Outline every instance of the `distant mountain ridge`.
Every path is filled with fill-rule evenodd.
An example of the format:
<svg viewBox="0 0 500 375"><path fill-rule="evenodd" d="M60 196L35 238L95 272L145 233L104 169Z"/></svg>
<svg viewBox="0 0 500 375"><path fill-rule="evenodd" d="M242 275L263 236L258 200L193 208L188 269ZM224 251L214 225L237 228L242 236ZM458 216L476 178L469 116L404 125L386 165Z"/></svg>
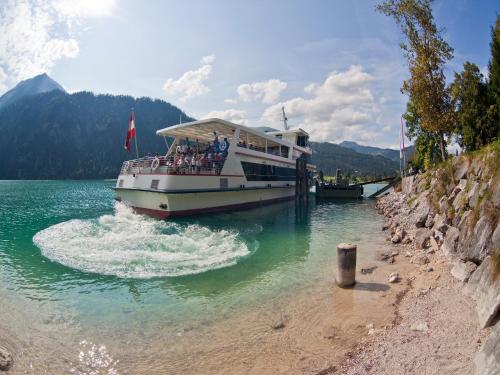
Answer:
<svg viewBox="0 0 500 375"><path fill-rule="evenodd" d="M371 155L358 152L341 146L336 144L325 142L324 143L310 142L313 150L312 163L316 165L318 171L322 170L325 175L334 176L337 168L341 169L344 175L350 174L359 176L382 177L396 175L399 168L399 163L380 155Z"/></svg>
<svg viewBox="0 0 500 375"><path fill-rule="evenodd" d="M2 132L0 139L0 179L71 179L116 178L123 161L134 157L133 153L128 154L123 147L124 138L128 127L128 119L131 107L135 110L139 150L141 155L151 152L165 152L166 147L163 139L156 135L156 129L178 124L180 116L185 122L194 120L178 108L162 100L146 98L137 98L121 95L96 95L90 92L66 93L62 87L45 74L23 82L0 98L1 102L7 94L10 102L0 110L0 128ZM312 162L327 175L333 175L338 167L345 173L370 176L393 175L398 167L396 163L384 157L364 154L330 143L312 143L313 153ZM32 91L26 90L31 87Z"/></svg>
<svg viewBox="0 0 500 375"><path fill-rule="evenodd" d="M396 162L399 162L400 156L400 152L401 151L387 148L380 148L372 146L364 146L352 141L344 141L339 144L339 146L353 150L359 153L370 155L375 155L373 156L379 155L389 159ZM408 156L414 152L414 146L410 146L406 148Z"/></svg>
<svg viewBox="0 0 500 375"><path fill-rule="evenodd" d="M0 140L0 179L77 179L116 178L123 161L135 157L135 150L128 154L123 148L131 107L135 110L138 146L141 155L151 152L165 152L166 146L163 138L156 135L156 129L177 124L181 115L184 121L193 121L184 112L164 101L147 98L135 98L128 96L98 95L88 92L70 94L57 90L29 96L17 101L0 112L0 129L2 133Z"/></svg>
<svg viewBox="0 0 500 375"><path fill-rule="evenodd" d="M27 96L58 90L64 92L66 92L62 86L51 78L45 73L43 73L34 77L20 82L13 88L0 97L0 110L8 106L18 100L23 98Z"/></svg>

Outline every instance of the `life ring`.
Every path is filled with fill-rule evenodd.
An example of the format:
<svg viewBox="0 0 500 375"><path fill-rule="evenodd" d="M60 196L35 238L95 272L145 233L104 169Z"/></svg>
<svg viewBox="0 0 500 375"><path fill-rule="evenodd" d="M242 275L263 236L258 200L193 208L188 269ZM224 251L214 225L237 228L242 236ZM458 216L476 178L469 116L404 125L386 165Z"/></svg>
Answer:
<svg viewBox="0 0 500 375"><path fill-rule="evenodd" d="M222 142L219 147L220 147L220 151L225 152L228 147L228 146L227 142Z"/></svg>
<svg viewBox="0 0 500 375"><path fill-rule="evenodd" d="M160 165L160 161L158 157L155 157L152 162L151 167L151 168L154 172L159 166Z"/></svg>

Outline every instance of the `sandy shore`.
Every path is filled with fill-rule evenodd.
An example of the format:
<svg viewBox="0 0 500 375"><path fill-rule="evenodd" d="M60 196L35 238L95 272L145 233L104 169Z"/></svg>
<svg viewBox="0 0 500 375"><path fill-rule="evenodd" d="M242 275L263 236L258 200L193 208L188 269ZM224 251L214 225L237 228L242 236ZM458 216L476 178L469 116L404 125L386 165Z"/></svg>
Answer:
<svg viewBox="0 0 500 375"><path fill-rule="evenodd" d="M474 374L474 357L482 342L489 335L490 329L481 330L473 301L462 293L463 283L450 275L451 266L443 253L437 249L418 249L415 242L392 244L390 232L386 231L388 238L386 254L399 254L386 259L391 263L381 268L387 275L396 268L401 278L399 283L405 285L404 290L399 292L395 301L392 324L384 327L368 326L369 331L352 350L347 353L338 365L332 366L315 373L319 375L334 374L454 374Z"/></svg>
<svg viewBox="0 0 500 375"><path fill-rule="evenodd" d="M396 302L393 323L388 329L374 326L373 335L365 337L341 362L339 366L319 373L324 374L462 374L472 374L474 369L473 360L483 338L487 335L487 331L481 331L478 323L473 301L463 295L461 283L450 275L450 265L437 254L428 264L421 266L412 264L413 269L408 274L401 274L402 281L407 286ZM395 258L396 264L409 264L409 258L400 255ZM404 254L408 246L392 246Z"/></svg>

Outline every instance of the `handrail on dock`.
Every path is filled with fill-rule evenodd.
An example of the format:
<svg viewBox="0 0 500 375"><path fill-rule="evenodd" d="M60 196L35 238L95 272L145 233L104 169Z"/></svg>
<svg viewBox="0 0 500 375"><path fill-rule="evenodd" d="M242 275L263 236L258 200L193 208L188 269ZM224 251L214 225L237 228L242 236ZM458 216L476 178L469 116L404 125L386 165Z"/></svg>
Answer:
<svg viewBox="0 0 500 375"><path fill-rule="evenodd" d="M394 186L401 181L401 177L392 177L391 179L392 181L381 189L368 196L368 198L374 198L383 193ZM383 181L386 181L390 179L384 179ZM376 181L378 182L382 181L381 180Z"/></svg>
<svg viewBox="0 0 500 375"><path fill-rule="evenodd" d="M376 183L380 182L391 181L396 179L399 177L393 176L391 177L387 177L375 180L364 182L351 185L353 186L360 185L364 185Z"/></svg>

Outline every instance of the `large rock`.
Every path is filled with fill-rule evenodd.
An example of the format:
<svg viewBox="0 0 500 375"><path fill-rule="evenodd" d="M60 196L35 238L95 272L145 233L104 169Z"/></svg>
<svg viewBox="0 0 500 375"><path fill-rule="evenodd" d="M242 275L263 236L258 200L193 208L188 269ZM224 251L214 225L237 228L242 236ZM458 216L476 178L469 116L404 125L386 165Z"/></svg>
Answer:
<svg viewBox="0 0 500 375"><path fill-rule="evenodd" d="M415 176L410 176L402 179L402 184L401 182L402 189L402 193L406 194L410 194L413 190L415 180Z"/></svg>
<svg viewBox="0 0 500 375"><path fill-rule="evenodd" d="M499 221L492 235L491 239L492 243L492 247L493 249L500 248L500 221Z"/></svg>
<svg viewBox="0 0 500 375"><path fill-rule="evenodd" d="M473 182L473 184L469 191L467 196L468 198L468 203L471 208L475 208L477 204L479 199L481 187L479 183L477 182Z"/></svg>
<svg viewBox="0 0 500 375"><path fill-rule="evenodd" d="M431 236L430 239L430 246L434 252L437 252L439 249L439 244L434 237L435 236Z"/></svg>
<svg viewBox="0 0 500 375"><path fill-rule="evenodd" d="M477 157L472 160L471 166L469 170L470 171L477 177L481 177L481 173L483 165L483 161L479 158L478 159Z"/></svg>
<svg viewBox="0 0 500 375"><path fill-rule="evenodd" d="M500 277L493 279L493 263L491 258L489 255L481 264L471 276L468 283L464 286L464 292L469 296L476 301L476 309L479 322L482 328L489 326L494 322L500 308Z"/></svg>
<svg viewBox="0 0 500 375"><path fill-rule="evenodd" d="M434 224L433 228L438 231L442 233L446 233L448 226L446 222L446 220L444 216L440 214L436 214L434 218Z"/></svg>
<svg viewBox="0 0 500 375"><path fill-rule="evenodd" d="M466 190L461 190L456 196L452 204L454 209L457 213L461 211L465 210L468 205L467 193Z"/></svg>
<svg viewBox="0 0 500 375"><path fill-rule="evenodd" d="M448 197L445 195L441 197L438 203L439 207L439 211L444 215L446 216L449 210L449 208Z"/></svg>
<svg viewBox="0 0 500 375"><path fill-rule="evenodd" d="M433 236L434 238L440 246L444 241L444 237L445 237L444 233L440 231L435 229L433 232Z"/></svg>
<svg viewBox="0 0 500 375"><path fill-rule="evenodd" d="M467 172L469 168L470 164L470 162L468 158L464 156L460 156L460 157L454 159L453 162L454 168L455 170L454 175L454 179L457 181L461 179L463 179L467 176Z"/></svg>
<svg viewBox="0 0 500 375"><path fill-rule="evenodd" d="M451 198L455 198L461 191L464 191L467 185L467 180L465 179L461 179L457 185L455 186L450 195Z"/></svg>
<svg viewBox="0 0 500 375"><path fill-rule="evenodd" d="M429 263L430 261L428 257L426 255L420 254L421 255L417 255L412 259L412 263L420 265L424 265Z"/></svg>
<svg viewBox="0 0 500 375"><path fill-rule="evenodd" d="M449 226L447 230L445 239L441 248L444 254L449 258L453 257L456 253L456 246L458 238L459 238L460 232L456 227L450 226Z"/></svg>
<svg viewBox="0 0 500 375"><path fill-rule="evenodd" d="M9 370L13 363L13 359L12 356L8 350L2 347L0 347L0 371L5 371Z"/></svg>
<svg viewBox="0 0 500 375"><path fill-rule="evenodd" d="M483 261L488 254L491 247L491 240L493 229L488 217L483 215L476 224L472 233L462 240L460 239L457 251L459 254L460 258L466 261L469 260L479 263Z"/></svg>
<svg viewBox="0 0 500 375"><path fill-rule="evenodd" d="M490 334L486 339L477 353L474 362L475 366L475 370L474 375L498 375L500 367L500 322L498 322L493 329Z"/></svg>
<svg viewBox="0 0 500 375"><path fill-rule="evenodd" d="M492 194L491 201L497 209L500 209L500 183L497 182L499 181L494 182L493 179L490 182L490 186L488 187L492 190Z"/></svg>
<svg viewBox="0 0 500 375"><path fill-rule="evenodd" d="M424 227L427 219L430 212L430 206L428 200L428 194L421 194L418 199L419 202L417 207L416 207L414 212L413 217L415 224L416 227L421 228L419 227Z"/></svg>
<svg viewBox="0 0 500 375"><path fill-rule="evenodd" d="M397 244L397 243L401 242L402 239L400 235L396 233L396 234L393 235L391 239L392 243Z"/></svg>
<svg viewBox="0 0 500 375"><path fill-rule="evenodd" d="M414 240L418 248L423 249L427 249L430 245L429 241L430 241L431 232L429 229L425 228L420 228L416 231L415 235Z"/></svg>
<svg viewBox="0 0 500 375"><path fill-rule="evenodd" d="M456 260L451 270L451 273L454 277L463 282L467 282L469 279L472 273L476 270L477 266L475 263L469 262L465 262L458 260Z"/></svg>
<svg viewBox="0 0 500 375"><path fill-rule="evenodd" d="M431 228L434 224L434 216L431 214L429 214L424 225L427 228Z"/></svg>

